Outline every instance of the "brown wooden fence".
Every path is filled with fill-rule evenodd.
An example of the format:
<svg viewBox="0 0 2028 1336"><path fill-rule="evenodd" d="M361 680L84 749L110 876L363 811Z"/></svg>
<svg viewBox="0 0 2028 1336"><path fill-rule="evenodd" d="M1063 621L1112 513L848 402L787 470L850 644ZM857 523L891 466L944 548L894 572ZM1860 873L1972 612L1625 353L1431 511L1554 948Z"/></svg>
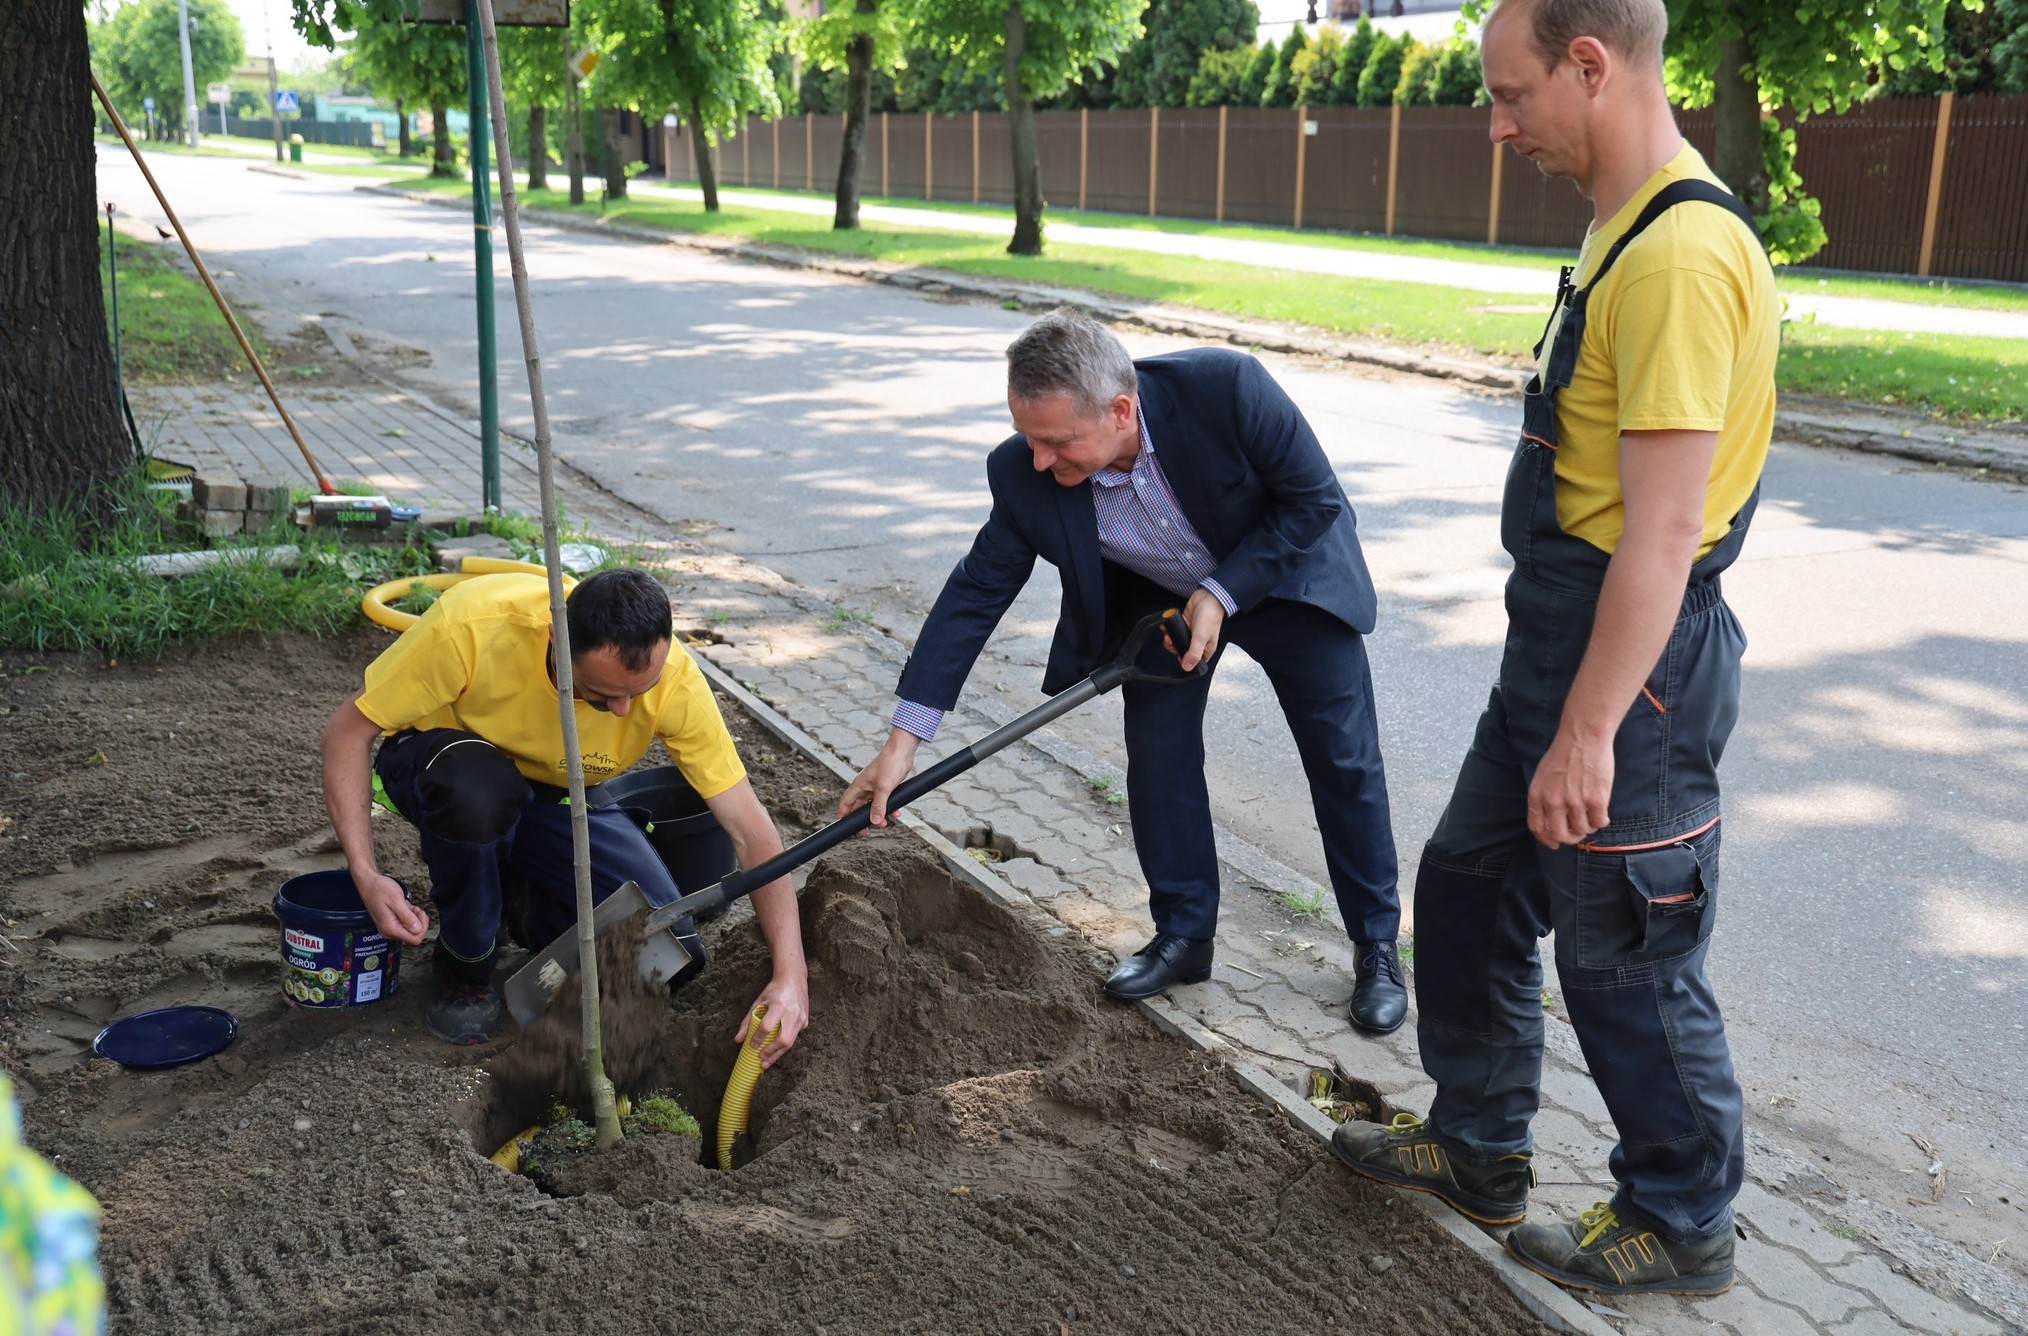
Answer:
<svg viewBox="0 0 2028 1336"><path fill-rule="evenodd" d="M1036 115L1044 194L1053 207L1569 249L1582 239L1591 210L1568 182L1546 179L1532 165L1489 143L1483 109L1393 107L1042 112ZM1798 126L1798 166L1819 201L1830 243L1809 263L1833 269L2028 281L2028 96L1945 97L1937 99L1883 99ZM869 125L864 192L940 202L1011 203L1013 192L1007 117L1002 113L944 115L887 113ZM808 115L774 121L753 117L719 149L718 169L724 185L828 191L836 185L843 117ZM678 180L695 180L686 127L659 146ZM1681 113L1684 134L1709 156L1715 136L1710 111Z"/></svg>

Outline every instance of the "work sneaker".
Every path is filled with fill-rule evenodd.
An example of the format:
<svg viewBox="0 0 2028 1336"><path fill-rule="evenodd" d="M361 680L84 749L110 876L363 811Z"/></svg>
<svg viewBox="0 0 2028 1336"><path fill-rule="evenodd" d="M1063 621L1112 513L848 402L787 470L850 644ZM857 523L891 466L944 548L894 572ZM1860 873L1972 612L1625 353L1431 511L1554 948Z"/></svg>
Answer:
<svg viewBox="0 0 2028 1336"><path fill-rule="evenodd" d="M462 980L438 976L434 995L426 1011L426 1027L432 1035L445 1042L456 1045L477 1045L492 1039L498 1031L502 1012L502 998L499 989L490 981Z"/></svg>
<svg viewBox="0 0 2028 1336"><path fill-rule="evenodd" d="M1492 1226L1522 1221L1534 1177L1529 1154L1512 1154L1486 1165L1461 1160L1414 1114L1398 1113L1389 1125L1349 1120L1336 1127L1331 1144L1333 1152L1359 1175L1436 1196L1469 1218Z"/></svg>
<svg viewBox="0 0 2028 1336"><path fill-rule="evenodd" d="M1520 1226L1506 1237L1506 1249L1526 1267L1564 1286L1613 1294L1646 1293L1717 1295L1730 1289L1734 1282L1734 1234L1730 1227L1709 1239L1675 1244L1643 1225L1621 1222L1610 1203L1601 1202L1581 1214L1579 1222Z"/></svg>

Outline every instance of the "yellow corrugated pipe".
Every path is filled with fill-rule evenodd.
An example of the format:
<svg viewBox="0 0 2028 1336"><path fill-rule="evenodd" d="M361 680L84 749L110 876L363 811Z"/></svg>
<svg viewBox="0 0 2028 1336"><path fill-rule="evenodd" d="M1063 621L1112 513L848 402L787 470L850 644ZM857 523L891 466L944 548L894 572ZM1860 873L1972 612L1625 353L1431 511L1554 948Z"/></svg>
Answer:
<svg viewBox="0 0 2028 1336"><path fill-rule="evenodd" d="M518 1133L488 1157L491 1162L511 1173L519 1173L523 1156L531 1143L550 1124L536 1123ZM631 1103L628 1096L620 1095L616 1103L617 1112L623 1119L631 1114Z"/></svg>
<svg viewBox="0 0 2028 1336"><path fill-rule="evenodd" d="M362 611L371 621L397 632L404 631L418 620L418 615L393 608L388 604L424 587L442 590L475 576L504 573L547 574L546 567L538 564L501 558L471 557L464 560L462 572L402 578L384 583L368 591L362 601ZM574 587L576 580L566 574L564 582L566 589Z"/></svg>
<svg viewBox="0 0 2028 1336"><path fill-rule="evenodd" d="M761 1053L780 1033L779 1023L763 1034L760 1023L765 1017L768 1008L763 1004L756 1007L752 1015L747 1038L736 1061L722 1102L718 1120L717 1156L720 1170L731 1170L734 1143L749 1127L752 1097L762 1071Z"/></svg>

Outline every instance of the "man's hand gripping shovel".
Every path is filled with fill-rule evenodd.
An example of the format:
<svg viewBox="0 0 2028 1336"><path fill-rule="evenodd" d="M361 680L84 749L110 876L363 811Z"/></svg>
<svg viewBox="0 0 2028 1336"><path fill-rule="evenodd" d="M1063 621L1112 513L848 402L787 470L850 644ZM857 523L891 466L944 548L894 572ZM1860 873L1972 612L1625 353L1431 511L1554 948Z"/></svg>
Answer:
<svg viewBox="0 0 2028 1336"><path fill-rule="evenodd" d="M602 935L640 912L648 913L639 969L644 980L679 987L703 968L706 954L694 926L694 917L731 903L814 859L870 826L870 807L861 807L751 870L742 871L660 907L650 907L636 882L626 882L595 908L594 932ZM1162 672L1135 666L1152 639L1165 632L1173 654L1191 645L1190 629L1176 608L1144 617L1129 634L1118 656L1048 701L896 787L887 801L890 813L944 785L993 754L1095 698L1129 682L1182 683L1209 672L1208 658L1191 671ZM509 1011L524 1028L536 1021L577 960L578 945L574 932L566 932L528 960L505 984L504 999Z"/></svg>

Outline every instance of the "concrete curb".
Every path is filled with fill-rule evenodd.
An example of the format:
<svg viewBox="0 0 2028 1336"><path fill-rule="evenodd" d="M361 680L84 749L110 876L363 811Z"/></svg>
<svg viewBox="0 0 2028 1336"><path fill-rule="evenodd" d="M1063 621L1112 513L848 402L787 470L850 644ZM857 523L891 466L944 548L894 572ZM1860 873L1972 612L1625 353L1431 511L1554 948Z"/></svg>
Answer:
<svg viewBox="0 0 2028 1336"><path fill-rule="evenodd" d="M962 297L1039 310L1072 303L1114 323L1138 325L1158 332L1285 354L1320 357L1464 383L1508 394L1520 394L1529 372L1495 363L1344 338L1312 327L1231 318L1188 308L1127 303L1084 290L991 279L949 270L834 258L786 247L601 222L547 210L522 209L523 218L564 231L700 250L723 256L896 286L936 296ZM1803 406L1779 405L1774 429L1778 439L1903 457L2028 482L2028 429L1956 427L1914 412L1877 407L1832 411L1832 401L1809 401ZM457 199L368 183L354 189L446 207L459 207Z"/></svg>
<svg viewBox="0 0 2028 1336"><path fill-rule="evenodd" d="M1490 1268L1526 1310L1553 1330L1573 1336L1618 1336L1617 1332L1570 1294L1512 1260L1500 1243L1446 1207L1423 1194L1400 1194ZM1221 1055L1239 1084L1327 1148L1334 1128L1329 1120L1262 1068L1231 1053L1229 1044L1162 997L1136 1004L1158 1029L1204 1053ZM1085 939L1001 878L990 874L938 831L905 810L897 815L900 823L925 841L945 862L953 876L1054 939L1079 942ZM784 742L847 782L857 772L702 654L692 655L709 681Z"/></svg>

